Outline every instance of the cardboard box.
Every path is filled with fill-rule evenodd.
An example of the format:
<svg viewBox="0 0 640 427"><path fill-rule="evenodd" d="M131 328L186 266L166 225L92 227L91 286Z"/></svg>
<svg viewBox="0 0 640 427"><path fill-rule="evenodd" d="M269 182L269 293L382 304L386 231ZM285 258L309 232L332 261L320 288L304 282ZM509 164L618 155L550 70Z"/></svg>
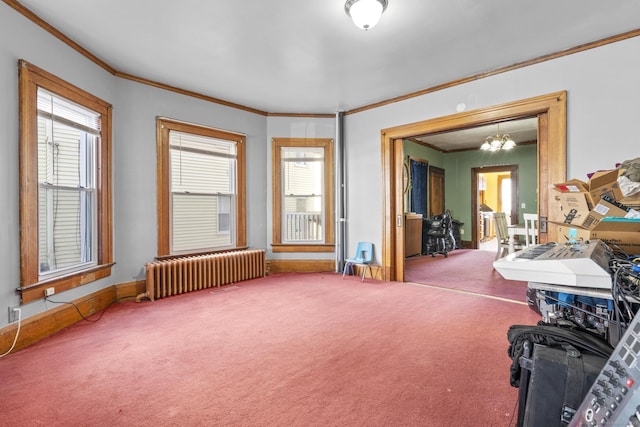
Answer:
<svg viewBox="0 0 640 427"><path fill-rule="evenodd" d="M560 242L576 242L597 239L602 240L608 244L617 246L629 254L640 253L640 212L624 206L619 206L615 202L611 203L603 199L584 217L572 223L560 223L552 221L558 225L558 233Z"/></svg>
<svg viewBox="0 0 640 427"><path fill-rule="evenodd" d="M565 194L569 193L574 194L586 194L587 198L587 203L590 209L599 202L602 197L606 196L613 200L619 200L624 197L617 180L620 170L616 169L612 170L595 172L587 182L582 181L577 179L573 179L562 183L554 184L551 188L557 192Z"/></svg>
<svg viewBox="0 0 640 427"><path fill-rule="evenodd" d="M640 192L635 194L631 196L625 197L623 199L619 200L620 203L628 207L638 210L640 210Z"/></svg>
<svg viewBox="0 0 640 427"><path fill-rule="evenodd" d="M557 184L554 184L553 188L557 191L564 193L570 192L571 193L584 192L588 192L588 183L576 179L574 179L569 181Z"/></svg>
<svg viewBox="0 0 640 427"><path fill-rule="evenodd" d="M573 243L586 241L592 239L591 230L575 227L568 225L562 225L558 226L559 243Z"/></svg>
<svg viewBox="0 0 640 427"><path fill-rule="evenodd" d="M589 213L586 220L582 224L582 228L592 229L602 220L605 218L635 218L640 216L638 212L628 207L611 203L604 199L600 199L600 200Z"/></svg>
<svg viewBox="0 0 640 427"><path fill-rule="evenodd" d="M594 228L590 230L564 225L558 227L559 236L561 236L562 242L578 242L588 240L598 239L603 241L614 248L618 247L624 251L629 255L640 255L640 219L636 218L606 218L599 222Z"/></svg>
<svg viewBox="0 0 640 427"><path fill-rule="evenodd" d="M570 225L587 230L592 230L601 221L605 218L640 218L640 212L626 206L622 205L617 202L610 202L604 199L601 199L589 212L584 212L584 206L574 209L577 212L572 212L567 216L557 221L554 217L550 217L550 221L559 225ZM574 205L564 201L569 198L565 192L560 196L561 210ZM584 193L573 193L572 197L576 197L580 194L584 195ZM552 211L557 213L557 208Z"/></svg>
<svg viewBox="0 0 640 427"><path fill-rule="evenodd" d="M593 204L596 204L602 197L606 196L614 200L619 200L624 197L617 180L620 173L620 169L614 169L612 170L595 172L590 178L588 184L588 190L592 199Z"/></svg>
<svg viewBox="0 0 640 427"><path fill-rule="evenodd" d="M568 182L554 185L550 192L549 215L549 221L562 224L570 224L582 226L583 222L587 220L588 215L592 207L590 195L581 181L576 180Z"/></svg>
<svg viewBox="0 0 640 427"><path fill-rule="evenodd" d="M618 200L624 198L617 180L620 171L617 169L606 171L601 171L593 174L588 183L577 179L553 185L550 192L550 204L549 221L560 224L568 224L590 229L604 216L623 217L627 214L619 210L608 202L604 201L602 197L606 196L613 200Z"/></svg>

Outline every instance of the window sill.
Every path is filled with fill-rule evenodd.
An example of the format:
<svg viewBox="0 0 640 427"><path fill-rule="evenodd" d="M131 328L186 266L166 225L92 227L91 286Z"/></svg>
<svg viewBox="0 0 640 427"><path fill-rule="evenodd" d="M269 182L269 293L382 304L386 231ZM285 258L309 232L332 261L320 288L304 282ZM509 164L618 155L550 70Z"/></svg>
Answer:
<svg viewBox="0 0 640 427"><path fill-rule="evenodd" d="M45 298L44 291L47 288L53 287L56 294L67 290L87 284L111 275L111 268L116 263L111 263L94 267L90 269L79 272L66 276L60 277L46 281L36 283L18 288L17 290L21 295L21 303L25 304L36 300Z"/></svg>
<svg viewBox="0 0 640 427"><path fill-rule="evenodd" d="M228 248L217 250L204 251L198 252L187 252L178 254L164 255L159 255L155 257L156 260L161 261L174 259L179 258L201 256L222 253L232 252L244 250L248 249L248 246L243 246L241 247L236 247Z"/></svg>
<svg viewBox="0 0 640 427"><path fill-rule="evenodd" d="M297 244L286 244L272 243L272 251L275 252L333 252L335 251L335 244L309 244L305 245Z"/></svg>

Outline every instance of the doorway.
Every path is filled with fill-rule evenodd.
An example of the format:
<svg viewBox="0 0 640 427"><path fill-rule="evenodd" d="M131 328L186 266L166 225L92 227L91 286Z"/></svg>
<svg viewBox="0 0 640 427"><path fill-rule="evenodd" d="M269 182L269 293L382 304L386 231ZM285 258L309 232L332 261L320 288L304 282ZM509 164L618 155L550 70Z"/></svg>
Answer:
<svg viewBox="0 0 640 427"><path fill-rule="evenodd" d="M513 224L518 223L519 211L518 207L519 201L518 190L518 165L507 165L503 166L472 168L472 181L471 188L477 190L472 193L472 210L477 213L472 224L472 236L471 248L493 250L496 236L493 221L493 212L505 212L508 223Z"/></svg>
<svg viewBox="0 0 640 427"><path fill-rule="evenodd" d="M381 130L382 147L383 202L382 273L384 280L404 281L404 230L402 217L404 208L403 187L403 139L427 134L454 130L528 117L538 117L538 143L537 147L538 169L538 202L540 221L546 221L548 214L548 187L551 183L564 181L566 177L566 91L564 91L490 107ZM548 240L557 240L557 227L549 223L546 234L540 236L541 243Z"/></svg>

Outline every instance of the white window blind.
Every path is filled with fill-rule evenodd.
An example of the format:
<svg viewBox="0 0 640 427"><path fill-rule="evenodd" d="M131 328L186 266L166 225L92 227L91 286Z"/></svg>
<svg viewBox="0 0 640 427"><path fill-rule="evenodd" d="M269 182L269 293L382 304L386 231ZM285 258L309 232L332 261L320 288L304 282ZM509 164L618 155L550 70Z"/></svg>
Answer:
<svg viewBox="0 0 640 427"><path fill-rule="evenodd" d="M171 185L171 253L179 253L221 249L235 246L234 225L236 198L236 170L237 154L235 142L171 130L169 134Z"/></svg>
<svg viewBox="0 0 640 427"><path fill-rule="evenodd" d="M43 279L82 269L88 265L96 263L96 224L97 220L96 203L96 148L100 132L101 120L99 114L42 89L38 89L37 99L38 119L38 177L39 253L40 275Z"/></svg>

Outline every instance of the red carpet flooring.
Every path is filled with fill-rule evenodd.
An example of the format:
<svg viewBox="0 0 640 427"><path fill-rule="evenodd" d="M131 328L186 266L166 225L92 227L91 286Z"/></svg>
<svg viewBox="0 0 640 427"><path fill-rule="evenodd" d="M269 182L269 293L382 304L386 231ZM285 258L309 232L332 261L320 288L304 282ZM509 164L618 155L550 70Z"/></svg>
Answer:
<svg viewBox="0 0 640 427"><path fill-rule="evenodd" d="M527 282L505 280L492 266L496 252L467 249L459 249L449 253L447 258L441 255L432 256L422 256L410 258L405 261L405 281L410 282L433 285L447 288L460 290L526 302Z"/></svg>
<svg viewBox="0 0 640 427"><path fill-rule="evenodd" d="M336 274L289 274L244 282L215 291L201 291L151 302L123 302L110 307L97 323L82 322L19 352L0 359L0 426L448 426L508 426L518 391L510 386L507 328L513 324L534 324L539 318L526 305L406 283L387 283L350 277L343 280Z"/></svg>

